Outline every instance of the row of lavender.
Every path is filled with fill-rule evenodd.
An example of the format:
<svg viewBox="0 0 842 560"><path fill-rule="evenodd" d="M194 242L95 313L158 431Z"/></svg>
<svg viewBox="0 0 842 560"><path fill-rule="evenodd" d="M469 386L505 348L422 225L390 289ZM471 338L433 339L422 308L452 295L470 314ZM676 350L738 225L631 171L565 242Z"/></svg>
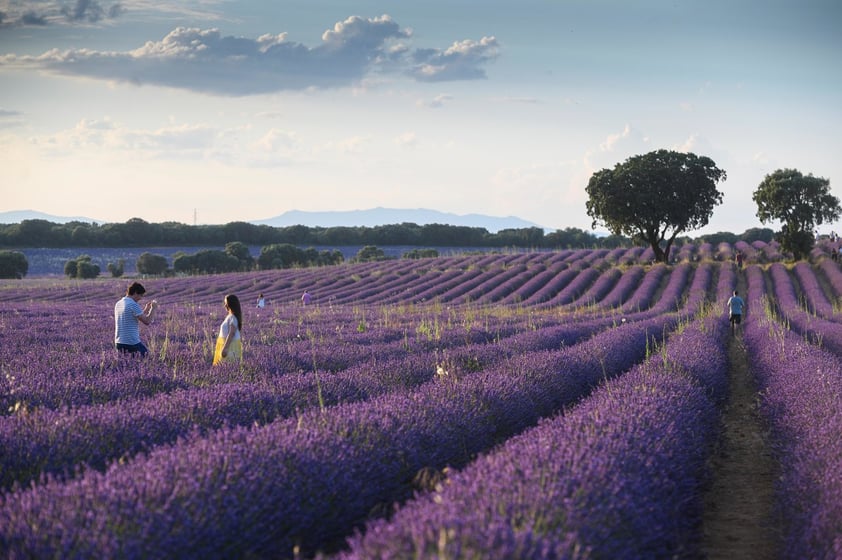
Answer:
<svg viewBox="0 0 842 560"><path fill-rule="evenodd" d="M172 440L194 427L209 431L224 425L248 425L290 415L303 408L363 400L393 390L412 387L429 380L440 367L470 372L523 353L555 349L569 345L619 322L616 317L597 317L570 323L568 319L543 318L540 325L532 316L497 317L493 330L468 327L465 321L457 322L449 309L447 318L422 318L428 324L440 323L440 334L414 332L412 337L393 326L376 326L365 332L337 330L338 311L306 315L283 325L295 329L281 335L275 328L275 319L251 326L260 331L257 342L249 345L248 367L208 370L207 362L158 360L139 363L98 356L99 363L75 359L74 351L56 347L24 353L24 348L38 348L42 331L18 337L9 362L16 372L6 403L11 410L24 406L27 412L0 418L0 443L7 451L1 464L0 486L27 482L44 473L62 473L84 459L99 469L109 460ZM631 303L646 310L623 316L627 322L646 320L677 309L685 292L704 295L708 288L712 273L711 266L703 266L691 278L691 268L684 266L674 269L660 298L654 302L655 288L662 281L660 273L640 282ZM168 355L179 356L187 351L169 343ZM279 369L279 352L291 369ZM311 366L311 375L300 375Z"/></svg>
<svg viewBox="0 0 842 560"><path fill-rule="evenodd" d="M842 557L842 480L838 475L842 470L842 392L842 364L838 344L838 323L815 317L811 319L798 309L784 269L770 270L773 291L767 290L767 279L761 269L752 266L747 270L749 307L754 310L749 313L744 338L752 371L759 384L761 410L770 423L773 450L780 465L780 478L777 488L777 515L783 528L781 557L833 559ZM815 310L827 313L829 309L821 303L822 297L803 266L797 273ZM787 319L801 332L789 331L779 320L780 316ZM827 346L827 350L816 346L816 341Z"/></svg>
<svg viewBox="0 0 842 560"><path fill-rule="evenodd" d="M252 428L224 428L204 434L194 433L173 444L156 446L147 454L113 464L105 471L88 471L69 481L53 480L4 495L0 506L1 541L11 556L139 556L196 557L207 554L290 555L295 548L309 553L342 537L364 521L372 509L407 497L409 480L419 469L464 465L472 457L579 399L596 385L638 363L652 347L649 341L660 338L680 323L681 314L657 312L654 317L620 325L568 349L517 354L461 376L444 375L415 389L399 390L358 403L301 412L295 417ZM699 309L711 277L697 274L700 279L691 293L688 309ZM679 293L686 287L685 281L675 283Z"/></svg>
<svg viewBox="0 0 842 560"><path fill-rule="evenodd" d="M350 550L340 554L340 558L657 558L700 557L701 491L706 482L706 457L718 435L718 408L727 395L727 328L718 315L695 321L669 340L661 353L616 379L609 380L592 395L566 413L549 418L480 459L400 509L390 520L376 520L349 541Z"/></svg>
<svg viewBox="0 0 842 560"><path fill-rule="evenodd" d="M298 302L303 291L310 290L315 302L322 304L398 303L402 304L435 301L454 304L476 301L510 304L553 306L574 304L589 304L593 300L576 301L599 273L611 268L648 264L652 261L651 248L586 249L515 254L471 255L432 259L388 261L300 270L276 270L240 276L243 281L231 281L230 290L237 293L246 301L253 301L263 292L271 306L283 306ZM723 243L718 246L685 244L674 253L676 262L699 262L713 260L731 260L737 251L742 252L748 261L780 260L777 244L739 242L734 245ZM87 281L66 282L53 279L33 279L40 288L39 298L48 301L64 301L85 297L92 301L121 295L126 280L103 278L95 282ZM221 295L214 290L219 282L212 280L196 281L189 279L149 280L151 291L161 302L203 304L218 301ZM25 301L30 297L28 289L20 290L15 282L3 282L0 286L4 301ZM565 290L575 277L580 282ZM589 276L579 275L586 270Z"/></svg>
<svg viewBox="0 0 842 560"><path fill-rule="evenodd" d="M790 328L815 344L823 346L838 355L842 355L842 324L833 302L842 297L842 273L836 263L825 261L820 265L821 275L805 263L797 263L791 274L780 262L770 266L768 273L772 285L773 305L775 310Z"/></svg>

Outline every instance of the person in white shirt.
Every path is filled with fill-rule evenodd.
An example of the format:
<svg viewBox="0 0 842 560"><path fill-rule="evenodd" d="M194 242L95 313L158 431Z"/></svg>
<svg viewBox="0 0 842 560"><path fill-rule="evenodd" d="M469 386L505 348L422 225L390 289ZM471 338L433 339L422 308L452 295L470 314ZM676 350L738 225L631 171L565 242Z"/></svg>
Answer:
<svg viewBox="0 0 842 560"><path fill-rule="evenodd" d="M116 303L114 308L115 328L115 348L121 353L144 356L148 353L148 349L142 342L140 336L139 321L149 326L153 321L153 315L158 305L156 300L149 302L142 309L139 303L140 299L144 297L146 290L140 283L134 282L128 288L125 296Z"/></svg>

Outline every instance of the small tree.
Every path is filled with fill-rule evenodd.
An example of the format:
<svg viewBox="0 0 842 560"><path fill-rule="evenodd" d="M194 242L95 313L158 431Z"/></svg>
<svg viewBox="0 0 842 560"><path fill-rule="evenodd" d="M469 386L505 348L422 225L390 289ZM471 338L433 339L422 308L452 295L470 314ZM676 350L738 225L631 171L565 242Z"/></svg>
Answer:
<svg viewBox="0 0 842 560"><path fill-rule="evenodd" d="M77 261L77 278L84 279L90 279L98 277L101 271L100 266L92 262L89 260L83 260Z"/></svg>
<svg viewBox="0 0 842 560"><path fill-rule="evenodd" d="M387 258L384 251L376 246L372 245L362 247L353 259L354 262L365 262L386 260Z"/></svg>
<svg viewBox="0 0 842 560"><path fill-rule="evenodd" d="M601 222L615 235L625 235L650 244L658 261L668 262L671 245L680 233L706 226L714 207L721 202L723 194L716 189L716 183L726 178L726 172L718 168L710 158L672 151L660 150L630 158L610 170L604 169L593 174L586 188L589 198L586 204L587 214L593 218L592 228Z"/></svg>
<svg viewBox="0 0 842 560"><path fill-rule="evenodd" d="M279 244L272 244L261 248L261 252L258 258L258 267L263 270L291 268L296 265L302 264L303 255L303 251L291 244L285 243Z"/></svg>
<svg viewBox="0 0 842 560"><path fill-rule="evenodd" d="M800 171L793 169L779 169L765 177L753 194L753 198L758 208L757 215L762 224L775 220L782 222L782 229L778 236L782 248L792 253L796 260L801 259L809 253L815 243L814 226L839 219L841 210L839 199L830 194L830 183L828 179L815 177L811 174L804 176Z"/></svg>
<svg viewBox="0 0 842 560"><path fill-rule="evenodd" d="M435 258L439 256L439 252L435 249L430 248L428 249L421 249L417 248L403 253L402 258L409 259Z"/></svg>
<svg viewBox="0 0 842 560"><path fill-rule="evenodd" d="M4 250L0 252L0 278L9 279L20 279L27 275L28 269L28 262L25 255L21 252L17 251Z"/></svg>
<svg viewBox="0 0 842 560"><path fill-rule="evenodd" d="M63 271L65 275L69 278L75 278L77 274L78 267L77 266L77 262L75 259L71 259L67 261L66 260Z"/></svg>
<svg viewBox="0 0 842 560"><path fill-rule="evenodd" d="M245 271L251 270L254 267L255 261L250 252L248 246L241 242L230 242L225 244L225 253L234 257L239 261L240 270Z"/></svg>
<svg viewBox="0 0 842 560"><path fill-rule="evenodd" d="M81 255L76 258L66 261L64 268L64 274L70 278L89 279L98 277L100 273L100 269L99 265L93 263L91 255Z"/></svg>
<svg viewBox="0 0 842 560"><path fill-rule="evenodd" d="M158 255L147 252L143 252L138 258L136 262L136 269L141 274L158 276L166 273L168 266L167 259L162 255Z"/></svg>
<svg viewBox="0 0 842 560"><path fill-rule="evenodd" d="M193 257L193 266L199 272L208 274L231 272L235 272L241 270L241 261L234 256L224 251L213 249L208 249L197 252Z"/></svg>
<svg viewBox="0 0 842 560"><path fill-rule="evenodd" d="M109 262L107 265L107 270L111 273L112 277L117 278L123 276L124 272L125 259L121 258L117 260L117 263Z"/></svg>

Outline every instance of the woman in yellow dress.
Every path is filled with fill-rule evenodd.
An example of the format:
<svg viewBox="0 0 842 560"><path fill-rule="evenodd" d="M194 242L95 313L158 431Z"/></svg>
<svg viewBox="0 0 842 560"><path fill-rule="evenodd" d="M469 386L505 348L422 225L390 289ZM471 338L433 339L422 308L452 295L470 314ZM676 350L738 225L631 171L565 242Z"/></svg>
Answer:
<svg viewBox="0 0 842 560"><path fill-rule="evenodd" d="M223 362L234 362L242 359L242 343L241 339L242 321L242 314L240 301L236 295L232 294L227 294L224 299L225 308L228 312L221 325L216 343L214 354L213 364L216 365Z"/></svg>

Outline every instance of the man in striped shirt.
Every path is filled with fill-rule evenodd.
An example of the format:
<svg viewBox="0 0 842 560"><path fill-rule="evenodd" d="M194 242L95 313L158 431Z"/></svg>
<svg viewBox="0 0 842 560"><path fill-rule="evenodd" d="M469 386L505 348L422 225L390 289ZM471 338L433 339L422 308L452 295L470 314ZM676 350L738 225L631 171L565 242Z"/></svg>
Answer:
<svg viewBox="0 0 842 560"><path fill-rule="evenodd" d="M115 304L114 312L115 322L115 345L118 351L122 353L146 355L148 351L140 338L139 321L149 326L153 321L153 315L157 305L155 299L141 308L139 301L144 295L146 290L140 283L134 282L128 287L126 295Z"/></svg>

